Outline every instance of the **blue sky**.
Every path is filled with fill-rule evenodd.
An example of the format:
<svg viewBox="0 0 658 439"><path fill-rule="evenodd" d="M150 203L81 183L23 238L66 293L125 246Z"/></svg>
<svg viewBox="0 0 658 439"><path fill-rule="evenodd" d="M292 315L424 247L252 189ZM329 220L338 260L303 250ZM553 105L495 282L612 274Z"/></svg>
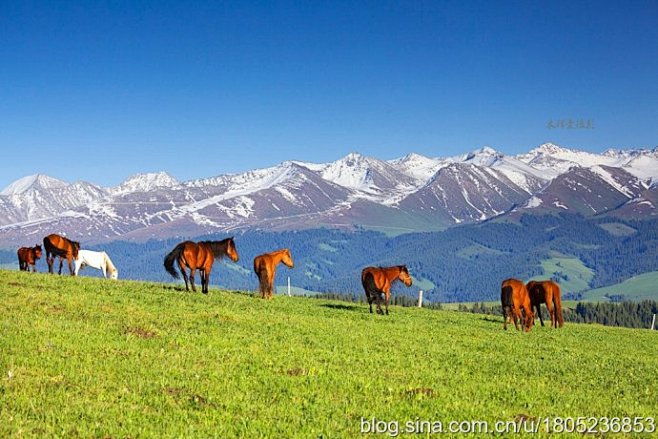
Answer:
<svg viewBox="0 0 658 439"><path fill-rule="evenodd" d="M181 180L268 166L290 159L320 162L334 160L352 151L388 159L415 152L431 156L453 155L488 145L512 155L548 141L592 151L615 147L653 147L658 144L658 2L554 1L537 2L445 1L221 2L183 1L37 2L0 0L0 189L19 177L39 172L69 181L81 179L112 186L133 173L164 170ZM547 128L550 120L591 120L593 129Z"/></svg>

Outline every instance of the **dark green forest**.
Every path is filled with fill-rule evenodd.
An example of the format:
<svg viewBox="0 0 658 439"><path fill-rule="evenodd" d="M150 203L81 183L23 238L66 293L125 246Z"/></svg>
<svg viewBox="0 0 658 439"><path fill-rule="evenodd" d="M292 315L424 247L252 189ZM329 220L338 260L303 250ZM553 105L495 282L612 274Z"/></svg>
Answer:
<svg viewBox="0 0 658 439"><path fill-rule="evenodd" d="M587 288L592 288L614 284L641 273L658 270L658 220L630 221L606 218L586 219L578 215L562 214L541 216L525 215L517 220L492 220L480 224L455 227L441 232L413 233L392 237L368 230L347 231L326 229L280 232L252 231L236 234L234 239L241 258L237 264L223 259L215 263L211 278L211 284L231 289L257 290L257 282L252 270L252 260L257 254L289 246L295 260L295 269L279 266L276 285L284 285L289 275L293 286L315 292L361 294L360 271L365 266L406 264L417 283L409 290L397 283L392 293L415 297L419 288L425 290L427 299L433 302L469 302L499 300L500 281L513 276L524 280L543 273L541 262L557 254L580 259L594 274ZM170 282L174 281L163 269L163 258L180 240L170 240L135 243L118 241L96 246L81 246L91 250L106 250L120 271L120 278ZM1 251L0 264L16 263L16 251ZM625 229L626 233L614 234L601 227L610 223ZM195 237L194 240L223 239L226 233ZM577 298L579 291L563 290L564 298ZM43 259L36 264L39 271L47 270ZM93 269L86 269L83 275L99 275ZM562 279L559 272L555 277L559 283Z"/></svg>

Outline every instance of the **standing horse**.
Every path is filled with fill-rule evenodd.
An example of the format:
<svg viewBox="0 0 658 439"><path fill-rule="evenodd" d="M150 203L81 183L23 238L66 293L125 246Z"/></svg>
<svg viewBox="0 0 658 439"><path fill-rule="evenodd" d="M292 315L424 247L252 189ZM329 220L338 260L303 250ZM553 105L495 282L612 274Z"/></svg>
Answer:
<svg viewBox="0 0 658 439"><path fill-rule="evenodd" d="M219 241L204 241L196 243L191 241L186 241L179 244L164 258L164 266L167 272L175 278L180 278L174 267L174 263L176 260L185 282L186 290L189 291L188 284L188 277L185 267L190 268L189 281L193 291L196 291L194 280L195 272L198 268L200 272L203 293L207 295L208 291L209 279L214 259L223 257L225 255L229 257L233 262L237 262L239 257L232 237Z"/></svg>
<svg viewBox="0 0 658 439"><path fill-rule="evenodd" d="M276 268L279 263L283 263L290 268L294 267L293 260L289 249L285 248L273 252L260 255L255 257L254 262L254 271L259 279L259 287L262 299L272 299L273 285L276 272Z"/></svg>
<svg viewBox="0 0 658 439"><path fill-rule="evenodd" d="M545 303L551 317L551 326L554 328L563 327L564 323L562 311L561 298L561 291L559 285L551 280L546 281L532 281L528 282L527 287L530 297L532 308L536 310L536 313L539 317L542 326L544 326L541 310L541 304Z"/></svg>
<svg viewBox="0 0 658 439"><path fill-rule="evenodd" d="M519 327L518 323L522 318L526 333L530 331L534 321L534 317L531 306L529 294L525 284L519 280L515 279L507 279L502 282L501 287L501 302L503 311L504 323L504 329L507 329L508 319L513 319L517 331ZM520 310L523 310L525 315L523 318Z"/></svg>
<svg viewBox="0 0 658 439"><path fill-rule="evenodd" d="M109 272L109 277L114 280L118 279L118 271L107 254L106 252L98 252L87 250L79 250L77 259L75 261L75 275L77 276L80 270L88 266L101 270L105 278L107 278Z"/></svg>
<svg viewBox="0 0 658 439"><path fill-rule="evenodd" d="M363 269L361 277L363 286L370 309L370 313L372 313L372 304L375 300L377 307L377 314L383 314L380 302L385 301L386 315L389 314L388 308L390 300L390 291L392 283L397 280L402 281L408 288L413 284L406 265L386 267L367 267Z"/></svg>
<svg viewBox="0 0 658 439"><path fill-rule="evenodd" d="M56 234L51 234L44 238L43 240L47 263L48 263L49 273L53 274L53 266L55 257L59 257L60 261L59 273L61 276L63 261L65 257L69 267L70 275L75 275L72 263L73 260L77 258L80 247L79 242L69 240L69 239Z"/></svg>
<svg viewBox="0 0 658 439"><path fill-rule="evenodd" d="M42 255L42 248L39 244L34 247L21 247L17 252L19 263L19 269L22 271L30 271L30 266L32 267L32 271L36 273L36 260L40 259Z"/></svg>

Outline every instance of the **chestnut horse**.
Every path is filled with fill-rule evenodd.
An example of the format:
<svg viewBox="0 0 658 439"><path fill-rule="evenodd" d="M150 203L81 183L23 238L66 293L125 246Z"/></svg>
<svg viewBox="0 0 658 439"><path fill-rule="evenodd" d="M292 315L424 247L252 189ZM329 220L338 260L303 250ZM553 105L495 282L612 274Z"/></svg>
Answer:
<svg viewBox="0 0 658 439"><path fill-rule="evenodd" d="M541 313L541 304L545 303L551 317L551 326L555 328L559 327L563 327L564 323L562 311L561 298L561 291L559 285L551 280L546 281L531 281L526 285L529 293L532 307L540 318L541 326L545 326L543 320Z"/></svg>
<svg viewBox="0 0 658 439"><path fill-rule="evenodd" d="M274 279L276 272L276 268L279 263L283 263L290 268L294 268L294 263L289 249L285 248L273 252L259 255L254 258L254 271L259 279L259 287L262 299L272 299Z"/></svg>
<svg viewBox="0 0 658 439"><path fill-rule="evenodd" d="M188 282L188 277L185 267L189 268L190 272L189 277L189 281L193 291L196 291L194 279L196 270L199 269L201 278L202 288L202 293L207 294L208 292L209 279L214 259L221 258L225 255L229 257L233 262L237 262L239 257L232 237L219 241L204 241L196 243L191 241L186 241L178 244L164 259L164 266L167 272L177 279L180 277L173 265L176 260L185 282L186 290L189 291Z"/></svg>
<svg viewBox="0 0 658 439"><path fill-rule="evenodd" d="M502 282L501 287L501 302L503 311L504 323L504 329L507 329L508 319L513 319L516 329L519 329L518 321L523 318L523 323L525 327L526 332L530 331L534 321L534 317L531 306L529 294L525 284L521 281L516 279L507 279ZM521 310L523 310L526 316L522 317Z"/></svg>
<svg viewBox="0 0 658 439"><path fill-rule="evenodd" d="M32 267L32 271L36 273L36 260L40 259L42 255L42 248L39 244L34 247L21 247L17 252L19 263L19 269L22 271L30 271L30 266Z"/></svg>
<svg viewBox="0 0 658 439"><path fill-rule="evenodd" d="M370 313L372 313L372 304L375 300L377 307L377 314L383 314L380 302L384 301L387 315L389 314L388 308L390 300L390 291L392 283L397 280L402 281L408 288L413 284L406 265L386 267L367 267L363 269L361 277L363 286L370 309Z"/></svg>
<svg viewBox="0 0 658 439"><path fill-rule="evenodd" d="M43 239L44 248L46 252L46 260L48 264L49 273L53 274L53 266L55 257L59 257L60 261L59 273L61 276L63 261L66 257L71 275L75 275L73 265L73 260L77 258L80 247L80 243L61 236L56 234L51 234Z"/></svg>

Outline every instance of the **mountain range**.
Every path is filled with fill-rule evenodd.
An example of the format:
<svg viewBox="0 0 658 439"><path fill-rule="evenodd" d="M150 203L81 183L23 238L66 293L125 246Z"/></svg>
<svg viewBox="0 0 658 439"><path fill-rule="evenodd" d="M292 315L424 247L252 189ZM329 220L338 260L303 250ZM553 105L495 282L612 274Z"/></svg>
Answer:
<svg viewBox="0 0 658 439"><path fill-rule="evenodd" d="M508 156L488 147L455 157L432 158L412 153L396 160L383 160L354 153L327 164L287 161L270 168L181 182L164 172L134 175L115 187L107 188L88 182L69 183L41 174L23 177L0 191L0 248L9 248L38 242L48 233L60 233L85 243L98 243L116 240L137 241L197 236L237 230L288 230L318 228L364 228L394 233L440 230L453 226L522 215L567 212L589 217L606 216L625 218L658 217L658 149L608 150L599 155L546 143L520 155Z"/></svg>

